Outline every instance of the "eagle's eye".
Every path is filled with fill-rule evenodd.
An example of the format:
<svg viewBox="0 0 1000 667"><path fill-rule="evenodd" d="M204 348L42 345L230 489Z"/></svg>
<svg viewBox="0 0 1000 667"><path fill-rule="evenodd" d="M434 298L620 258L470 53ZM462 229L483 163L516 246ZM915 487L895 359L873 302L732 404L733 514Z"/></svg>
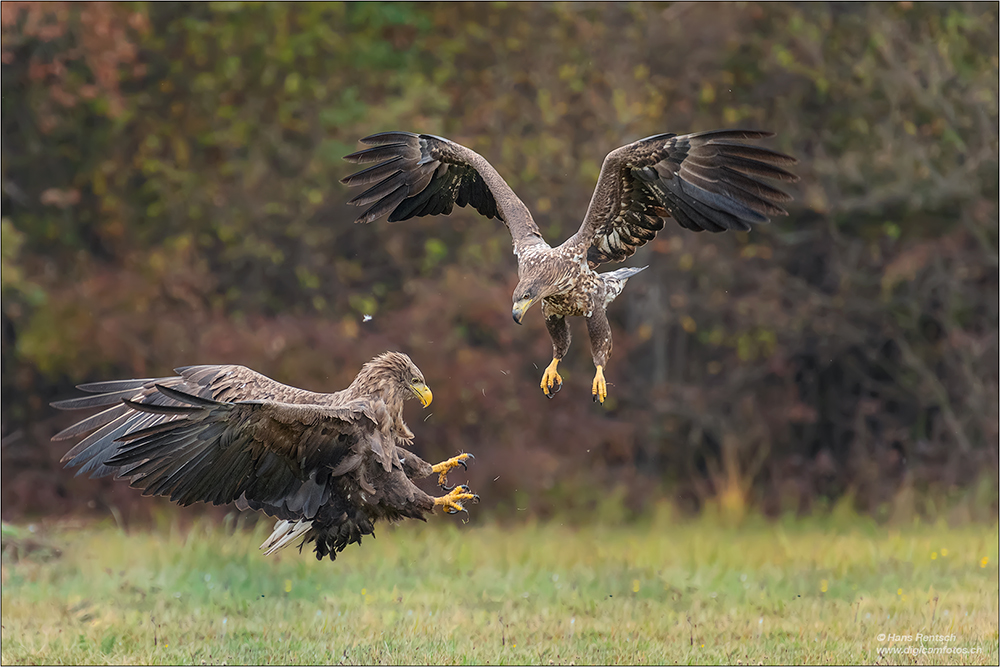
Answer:
<svg viewBox="0 0 1000 667"><path fill-rule="evenodd" d="M417 384L421 382L422 381L415 377L411 379L411 384Z"/></svg>

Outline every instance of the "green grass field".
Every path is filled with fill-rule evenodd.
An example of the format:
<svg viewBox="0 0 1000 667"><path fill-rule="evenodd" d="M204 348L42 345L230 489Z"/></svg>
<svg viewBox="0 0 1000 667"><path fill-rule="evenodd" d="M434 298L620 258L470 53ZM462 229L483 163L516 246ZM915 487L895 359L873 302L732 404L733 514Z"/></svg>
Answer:
<svg viewBox="0 0 1000 667"><path fill-rule="evenodd" d="M53 528L35 536L63 553L46 559L44 550L16 559L8 548L3 565L2 614L2 663L262 664L266 663L389 664L789 663L998 664L998 531L996 525L881 527L868 520L749 521L734 529L709 520L680 520L663 517L635 524L571 527L553 523L462 525L451 517L378 529L378 538L347 549L334 564L293 550L266 559L256 550L271 524L238 530L205 519L186 529L168 519L147 531L122 532L113 527ZM923 648L948 651L918 655L897 652ZM948 635L937 640L917 639L916 633Z"/></svg>

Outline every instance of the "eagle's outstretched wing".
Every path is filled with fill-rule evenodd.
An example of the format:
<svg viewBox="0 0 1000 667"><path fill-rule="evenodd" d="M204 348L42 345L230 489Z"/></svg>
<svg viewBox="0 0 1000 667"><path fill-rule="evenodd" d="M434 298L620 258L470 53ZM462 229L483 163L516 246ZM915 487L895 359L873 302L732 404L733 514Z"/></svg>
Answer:
<svg viewBox="0 0 1000 667"><path fill-rule="evenodd" d="M280 383L246 367L237 365L205 365L177 368L178 376L88 383L78 388L95 395L55 402L54 407L65 410L74 410L100 407L106 409L65 429L52 438L57 441L90 434L68 452L61 460L71 467L81 466L77 474L91 473L91 477L102 477L118 472L118 468L105 466L106 460L116 452L118 438L130 432L166 421L169 417L138 412L123 403L124 399L155 405L177 405L171 399L156 388L158 384L196 396L221 401L258 400L273 400L287 402L326 402L328 395L318 394Z"/></svg>
<svg viewBox="0 0 1000 667"><path fill-rule="evenodd" d="M335 476L355 471L367 451L372 451L387 469L392 466L393 436L377 425L389 425L383 401L358 399L341 403L330 401L332 395L316 394L283 385L243 366L205 366L180 369L181 377L96 383L80 387L97 395L54 403L60 410L113 406L59 433L54 439L65 439L94 431L62 459L95 477L115 473L149 495L163 495L183 505L199 501L223 504L241 498L271 504L300 494L318 472ZM313 483L316 498L302 498L315 507L328 499L320 497L326 490Z"/></svg>
<svg viewBox="0 0 1000 667"><path fill-rule="evenodd" d="M592 268L604 262L625 260L664 227L664 218L673 217L681 226L694 231L748 230L751 223L767 222L770 216L788 214L779 204L791 200L789 195L763 182L761 178L792 182L799 179L781 167L798 162L790 156L742 143L738 140L769 138L773 133L749 130L716 130L686 135L662 134L649 137L612 151L605 160L588 212L574 240L588 244L588 261Z"/></svg>
<svg viewBox="0 0 1000 667"><path fill-rule="evenodd" d="M139 412L171 416L176 418L126 434L107 464L121 467L120 475L130 479L131 486L144 489L144 495L169 495L171 500L185 506L197 501L222 504L236 501L241 496L256 502L273 503L296 493L319 472L335 477L358 469L365 452L373 443L381 450L378 430L361 424L370 408L363 399L339 406L300 405L265 401L220 402L196 397L161 385L156 388L180 405L158 406L129 401L125 404ZM317 485L317 497L311 499L318 510L326 484Z"/></svg>
<svg viewBox="0 0 1000 667"><path fill-rule="evenodd" d="M349 186L371 186L348 203L360 206L372 205L355 221L369 223L389 213L388 222L402 221L413 217L450 213L454 205L463 206L470 205L487 218L497 217L506 224L511 233L515 248L542 240L539 230L527 208L487 160L472 150L446 139L431 135L402 132L386 132L366 137L360 141L373 147L345 156L345 160L357 164L378 163L341 180Z"/></svg>

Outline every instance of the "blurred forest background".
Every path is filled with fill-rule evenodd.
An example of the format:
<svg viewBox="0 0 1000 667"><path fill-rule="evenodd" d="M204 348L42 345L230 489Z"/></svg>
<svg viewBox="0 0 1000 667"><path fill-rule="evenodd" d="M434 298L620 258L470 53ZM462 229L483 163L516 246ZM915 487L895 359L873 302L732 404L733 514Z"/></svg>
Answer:
<svg viewBox="0 0 1000 667"><path fill-rule="evenodd" d="M436 396L431 408L406 407L419 454L436 461L464 449L477 455L467 477L484 501L475 511L518 517L623 506L639 513L661 498L691 512L713 507L730 514L820 511L842 502L879 517L917 513L996 517L998 466L998 14L997 4L633 4L2 3L2 505L4 519L91 511L137 517L159 505L117 481L75 478L57 462L70 445L48 440L75 417L48 407L84 381L165 375L178 365L242 363L286 383L322 391L343 389L366 359L389 348L407 352L423 370ZM727 127L776 130L768 146L800 158L789 216L746 233L694 234L671 224L627 263L651 268L635 278L610 310L616 342L606 406L590 402L592 367L586 336L579 336L563 366L565 389L550 402L537 386L551 349L539 311L518 328L508 314L517 271L506 230L465 208L445 217L358 226L341 179L351 167L340 159L366 134L395 129L441 134L482 152L525 200L549 242L559 242L578 228L606 152L645 135Z"/></svg>

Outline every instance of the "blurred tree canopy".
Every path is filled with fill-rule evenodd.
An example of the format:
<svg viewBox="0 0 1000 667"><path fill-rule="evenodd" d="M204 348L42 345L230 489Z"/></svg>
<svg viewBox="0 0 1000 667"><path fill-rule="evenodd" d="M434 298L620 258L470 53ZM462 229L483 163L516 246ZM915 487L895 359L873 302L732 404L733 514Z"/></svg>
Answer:
<svg viewBox="0 0 1000 667"><path fill-rule="evenodd" d="M919 512L940 498L996 498L998 422L998 14L996 4L775 4L2 3L2 112L3 512L65 511L83 501L122 506L136 495L115 485L75 480L57 464L66 445L46 441L68 419L46 406L81 381L167 374L175 365L240 362L293 385L339 390L371 355L392 347L409 353L424 371L437 396L430 414L410 413L423 456L475 452L471 481L501 509L528 504L537 514L596 503L619 484L631 506L640 508L662 488L691 509L712 500L731 510L801 511L842 498L875 512L903 494ZM487 157L527 203L550 242L563 239L578 227L606 152L645 135L748 126L778 131L770 146L799 157L799 182L789 217L747 233L696 235L670 225L629 264L651 264L613 306L616 352L608 373L613 395L603 410L589 403L589 349L581 338L564 364L567 388L551 403L536 387L550 347L539 315L518 329L507 315L516 274L507 231L467 210L399 224L353 225L341 158L366 134L395 129L437 133L468 145Z"/></svg>

